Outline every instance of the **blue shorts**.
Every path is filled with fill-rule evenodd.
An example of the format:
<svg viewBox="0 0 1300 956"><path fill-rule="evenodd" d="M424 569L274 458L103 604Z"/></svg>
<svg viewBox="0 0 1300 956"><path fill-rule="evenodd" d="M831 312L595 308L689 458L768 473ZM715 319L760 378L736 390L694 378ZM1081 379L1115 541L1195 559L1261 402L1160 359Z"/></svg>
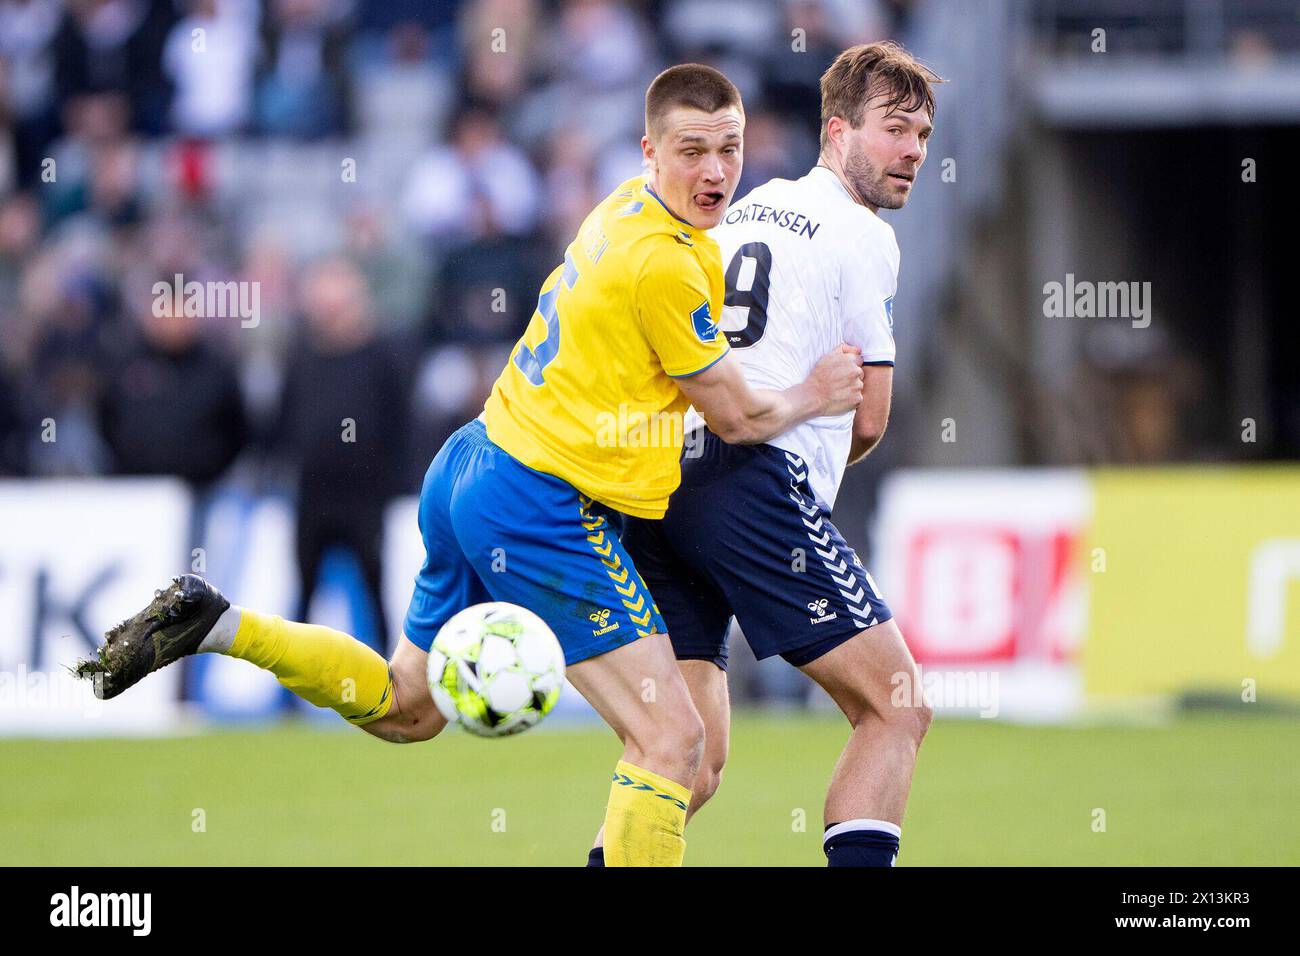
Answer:
<svg viewBox="0 0 1300 956"><path fill-rule="evenodd" d="M863 630L893 617L857 556L816 501L807 480L807 468L801 457L769 445L728 445L706 429L692 456L682 458L682 484L673 494L663 521L629 518L623 541L663 612L677 658L710 660L725 670L730 619L734 614L757 658L779 655L798 667L811 662Z"/></svg>
<svg viewBox="0 0 1300 956"><path fill-rule="evenodd" d="M664 622L618 536L626 516L583 496L567 482L523 465L489 439L483 421L474 420L457 430L438 453L424 478L419 507L419 526L427 551L404 622L405 635L426 652L440 628L457 612L470 605L496 600L518 604L538 614L556 632L568 665L599 655L649 634L665 632Z"/></svg>

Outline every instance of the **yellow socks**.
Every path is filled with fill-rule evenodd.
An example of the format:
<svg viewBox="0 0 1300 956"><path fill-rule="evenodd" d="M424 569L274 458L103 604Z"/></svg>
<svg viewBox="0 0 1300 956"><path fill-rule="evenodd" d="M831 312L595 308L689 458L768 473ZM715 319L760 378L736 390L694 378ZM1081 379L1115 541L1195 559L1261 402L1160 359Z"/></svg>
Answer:
<svg viewBox="0 0 1300 956"><path fill-rule="evenodd" d="M257 612L243 608L236 637L226 654L245 660L273 673L281 684L314 705L333 709L350 722L361 726L387 714L392 702L393 688L387 662L377 652L351 636L324 626L287 621L281 617Z"/></svg>
<svg viewBox="0 0 1300 956"><path fill-rule="evenodd" d="M683 836L691 793L689 789L667 778L620 760L616 767L605 820L604 839L604 858L606 866L681 866L686 842Z"/></svg>

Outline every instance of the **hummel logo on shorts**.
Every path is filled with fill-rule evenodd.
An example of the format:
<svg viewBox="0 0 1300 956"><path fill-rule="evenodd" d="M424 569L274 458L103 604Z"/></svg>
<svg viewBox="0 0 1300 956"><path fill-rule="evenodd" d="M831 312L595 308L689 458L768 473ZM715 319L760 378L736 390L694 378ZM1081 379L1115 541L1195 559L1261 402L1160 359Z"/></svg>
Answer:
<svg viewBox="0 0 1300 956"><path fill-rule="evenodd" d="M806 605L808 609L817 615L817 617L809 619L811 624L818 624L833 620L837 618L837 613L832 612L828 615L826 611L829 601L825 598L821 598Z"/></svg>
<svg viewBox="0 0 1300 956"><path fill-rule="evenodd" d="M611 631L618 629L621 623L617 621L611 625L607 622L611 611L607 607L598 612L588 615L590 621L598 625L597 629L593 629L593 636L600 636Z"/></svg>

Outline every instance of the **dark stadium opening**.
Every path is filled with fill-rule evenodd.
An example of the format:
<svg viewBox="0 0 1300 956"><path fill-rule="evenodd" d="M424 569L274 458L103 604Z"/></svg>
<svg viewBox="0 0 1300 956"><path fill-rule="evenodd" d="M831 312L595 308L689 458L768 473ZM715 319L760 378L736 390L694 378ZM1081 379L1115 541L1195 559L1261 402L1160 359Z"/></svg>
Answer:
<svg viewBox="0 0 1300 956"><path fill-rule="evenodd" d="M1300 140L1300 128L1254 126L1132 130L1069 131L1061 134L1072 190L1082 195L1069 257L1080 280L1151 282L1152 330L1133 328L1131 341L1149 330L1162 338L1159 347L1168 357L1169 388L1185 391L1173 460L1218 460L1300 457L1300 343L1293 302L1282 286L1295 248L1295 210L1300 208L1300 186L1291 170ZM1255 422L1256 442L1242 438L1247 418Z"/></svg>

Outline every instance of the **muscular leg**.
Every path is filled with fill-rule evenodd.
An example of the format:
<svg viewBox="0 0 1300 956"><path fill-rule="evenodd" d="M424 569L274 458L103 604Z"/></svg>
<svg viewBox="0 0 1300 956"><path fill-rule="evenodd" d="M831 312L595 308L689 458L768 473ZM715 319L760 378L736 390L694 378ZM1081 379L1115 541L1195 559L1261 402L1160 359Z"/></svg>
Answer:
<svg viewBox="0 0 1300 956"><path fill-rule="evenodd" d="M680 863L684 842L681 836L705 746L705 728L686 683L676 665L667 636L659 633L569 667L567 677L618 734L625 747L616 775L602 834L608 834L606 861L609 865ZM649 770L636 780L643 786L620 787L619 776ZM644 789L650 785L671 799L657 799L659 792L646 797ZM639 797L637 805L627 806L629 796Z"/></svg>
<svg viewBox="0 0 1300 956"><path fill-rule="evenodd" d="M875 820L901 826L917 754L931 719L931 710L924 702L915 707L910 699L896 707L891 699L895 684L890 681L897 674L909 674L910 686L917 686L920 674L896 624L891 620L862 632L821 657L800 668L825 689L850 721L852 733L834 769L825 806L825 819L827 826L852 820Z"/></svg>
<svg viewBox="0 0 1300 956"><path fill-rule="evenodd" d="M713 795L719 786L728 751L730 716L728 686L725 672L710 661L696 660L681 660L676 663L705 727L705 741L703 754L692 788L692 797L687 814L687 822ZM603 826L598 832L593 847L603 847Z"/></svg>
<svg viewBox="0 0 1300 956"><path fill-rule="evenodd" d="M729 695L726 672L710 661L696 660L682 660L677 663L705 726L705 747L699 770L696 775L691 804L688 813L688 820L717 792L728 753L730 721Z"/></svg>
<svg viewBox="0 0 1300 956"><path fill-rule="evenodd" d="M704 726L674 661L666 635L653 635L569 667L566 676L613 729L624 744L623 759L668 778L690 789L703 756Z"/></svg>

